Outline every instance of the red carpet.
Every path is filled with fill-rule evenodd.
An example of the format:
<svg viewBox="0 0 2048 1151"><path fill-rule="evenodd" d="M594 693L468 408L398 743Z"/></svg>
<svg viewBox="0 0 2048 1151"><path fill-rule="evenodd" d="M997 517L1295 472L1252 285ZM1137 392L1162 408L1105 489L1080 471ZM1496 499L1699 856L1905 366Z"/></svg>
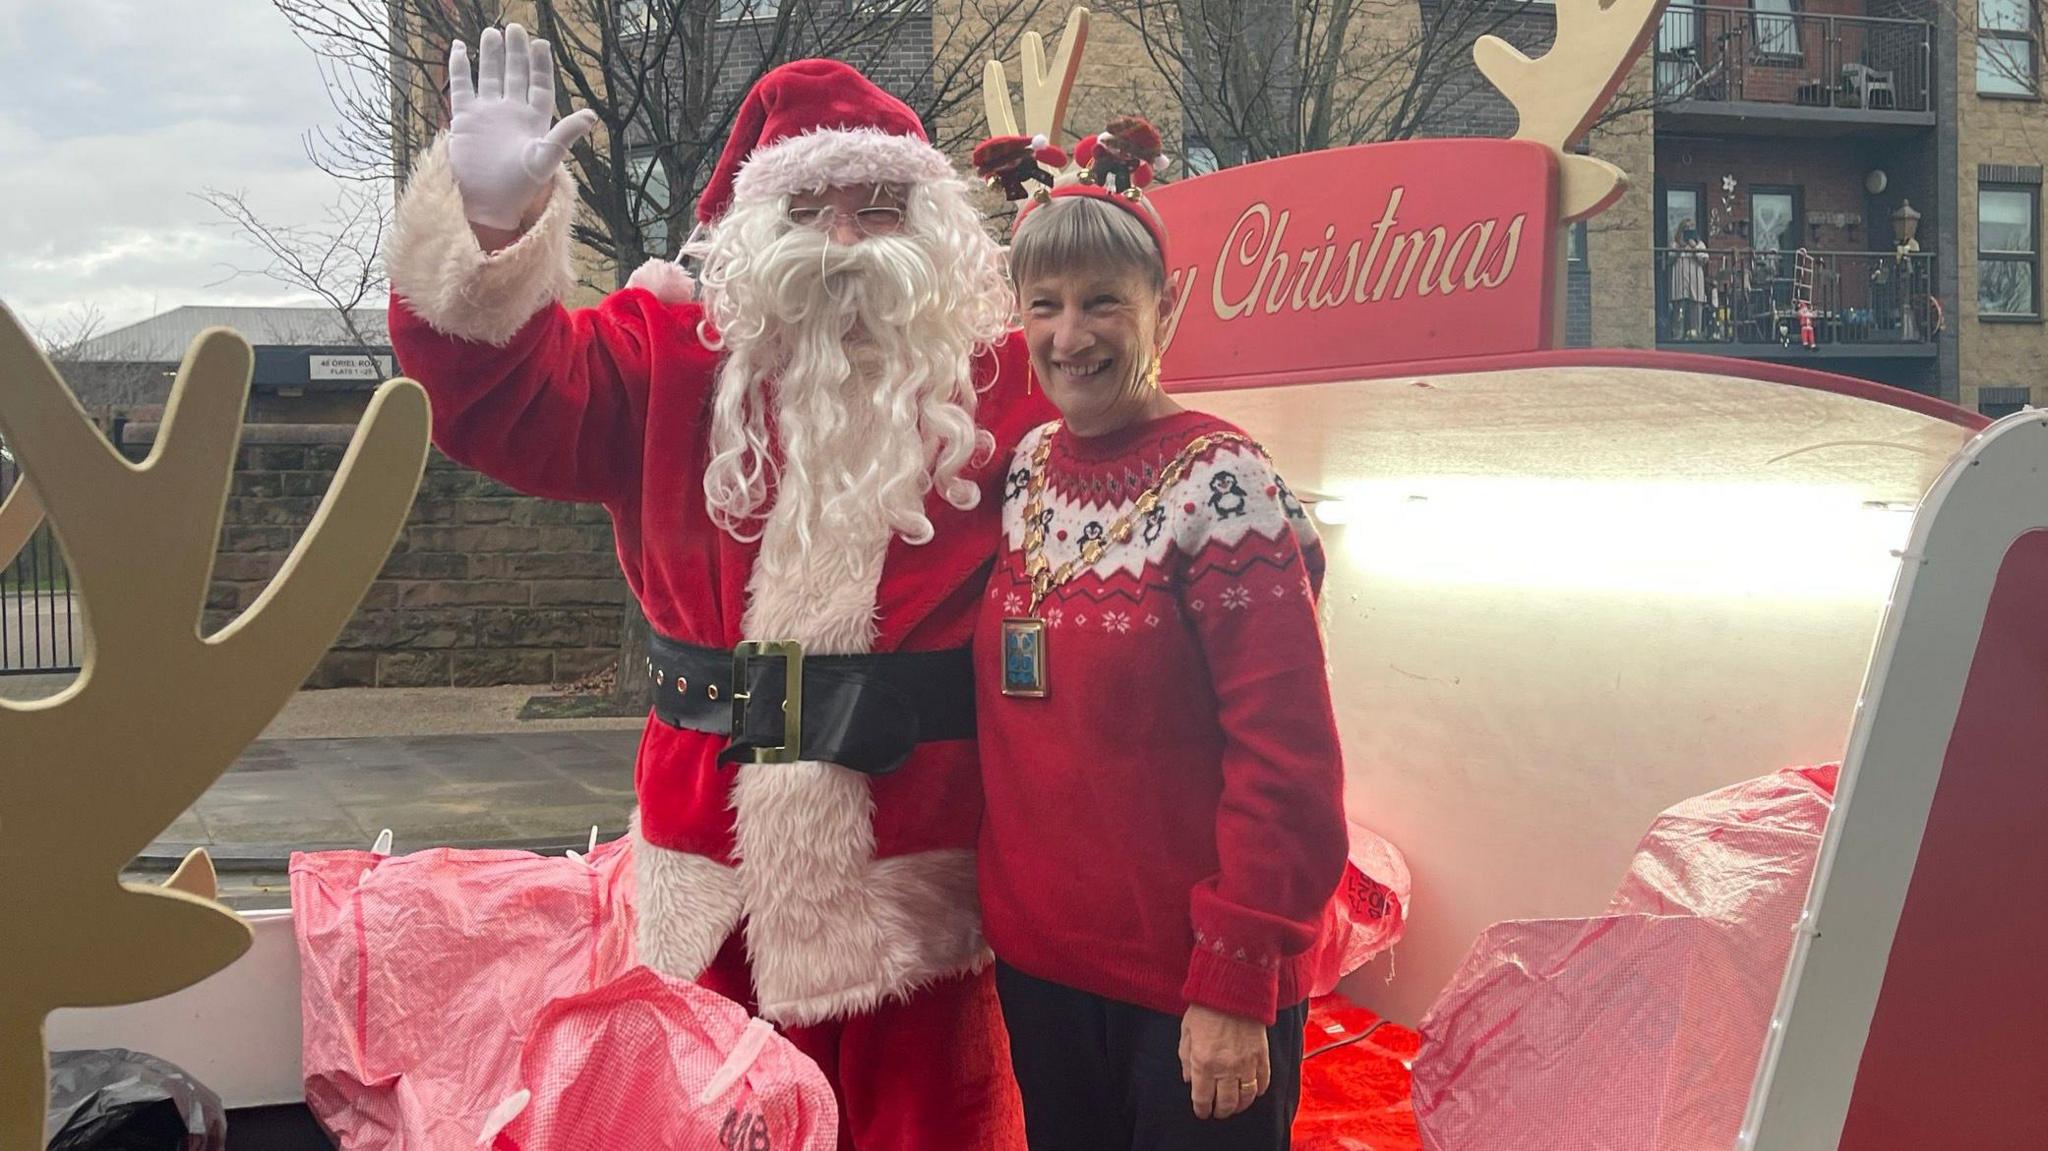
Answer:
<svg viewBox="0 0 2048 1151"><path fill-rule="evenodd" d="M1409 1062L1420 1048L1417 1033L1382 1021L1377 1015L1335 994L1313 1001L1307 1025L1300 1111L1295 1122L1293 1145L1296 1151L1420 1151L1421 1146L1410 1099Z"/></svg>

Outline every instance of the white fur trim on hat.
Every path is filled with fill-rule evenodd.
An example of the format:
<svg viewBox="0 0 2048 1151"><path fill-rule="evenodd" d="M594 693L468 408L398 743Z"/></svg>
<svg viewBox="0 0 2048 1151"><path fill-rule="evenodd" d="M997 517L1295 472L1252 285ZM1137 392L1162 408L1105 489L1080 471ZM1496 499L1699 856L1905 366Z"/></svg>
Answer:
<svg viewBox="0 0 2048 1151"><path fill-rule="evenodd" d="M733 197L751 200L860 184L926 184L953 177L953 168L944 155L922 140L873 128L821 130L787 138L756 150L735 176Z"/></svg>
<svg viewBox="0 0 2048 1151"><path fill-rule="evenodd" d="M396 209L387 262L390 285L416 315L445 336L502 347L542 308L564 297L575 282L570 243L570 220L575 204L574 182L565 168L559 166L545 209L513 244L497 253L483 253L470 227L447 154L445 133L415 166Z"/></svg>

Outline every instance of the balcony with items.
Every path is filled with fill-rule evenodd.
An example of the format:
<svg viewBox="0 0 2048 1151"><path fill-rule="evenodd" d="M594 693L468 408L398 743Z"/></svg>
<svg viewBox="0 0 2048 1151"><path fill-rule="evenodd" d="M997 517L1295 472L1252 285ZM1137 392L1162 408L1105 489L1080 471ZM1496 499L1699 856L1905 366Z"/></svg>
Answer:
<svg viewBox="0 0 2048 1151"><path fill-rule="evenodd" d="M1678 248L1664 247L1655 250L1659 304L1658 347L1665 350L1698 351L1755 359L1933 358L1945 319L1936 291L1934 253Z"/></svg>
<svg viewBox="0 0 2048 1151"><path fill-rule="evenodd" d="M1753 7L1669 5L1656 32L1654 65L1660 130L1757 135L1911 134L1936 124L1933 70L1934 25L1926 21L1796 12L1790 0L1756 0Z"/></svg>

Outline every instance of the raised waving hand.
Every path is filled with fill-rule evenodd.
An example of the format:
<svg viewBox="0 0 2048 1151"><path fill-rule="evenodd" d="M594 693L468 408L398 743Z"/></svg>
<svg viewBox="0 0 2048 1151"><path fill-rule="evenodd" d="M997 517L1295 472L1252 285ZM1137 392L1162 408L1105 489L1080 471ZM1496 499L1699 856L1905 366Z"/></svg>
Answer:
<svg viewBox="0 0 2048 1151"><path fill-rule="evenodd" d="M599 124L597 114L586 107L555 124L554 66L551 47L545 40L530 39L522 25L512 24L502 33L494 28L482 32L474 87L466 46L458 40L451 46L448 69L451 110L448 157L469 221L499 230L516 230L532 206L543 198L570 148Z"/></svg>

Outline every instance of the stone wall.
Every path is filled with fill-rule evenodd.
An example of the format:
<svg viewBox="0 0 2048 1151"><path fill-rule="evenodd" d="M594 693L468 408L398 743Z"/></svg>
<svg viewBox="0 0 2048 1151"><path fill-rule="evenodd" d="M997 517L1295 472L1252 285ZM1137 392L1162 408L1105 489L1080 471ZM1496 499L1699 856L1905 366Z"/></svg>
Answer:
<svg viewBox="0 0 2048 1151"><path fill-rule="evenodd" d="M1619 202L1587 222L1587 261L1592 271L1590 310L1590 343L1598 347L1647 348L1655 347L1654 192L1656 181L1654 113L1648 109L1652 70L1650 52L1637 60L1616 101L1637 110L1596 125L1588 136L1587 151L1616 165L1629 176L1629 188Z"/></svg>
<svg viewBox="0 0 2048 1151"><path fill-rule="evenodd" d="M375 686L404 687L567 683L614 663L619 645L624 591L608 519L601 508L537 500L519 495L434 452L394 551L356 613L306 684L310 687ZM255 601L312 518L338 467L353 429L346 426L253 425L245 429L205 614L208 630L217 629ZM130 425L123 446L132 459L148 453L156 428Z"/></svg>

